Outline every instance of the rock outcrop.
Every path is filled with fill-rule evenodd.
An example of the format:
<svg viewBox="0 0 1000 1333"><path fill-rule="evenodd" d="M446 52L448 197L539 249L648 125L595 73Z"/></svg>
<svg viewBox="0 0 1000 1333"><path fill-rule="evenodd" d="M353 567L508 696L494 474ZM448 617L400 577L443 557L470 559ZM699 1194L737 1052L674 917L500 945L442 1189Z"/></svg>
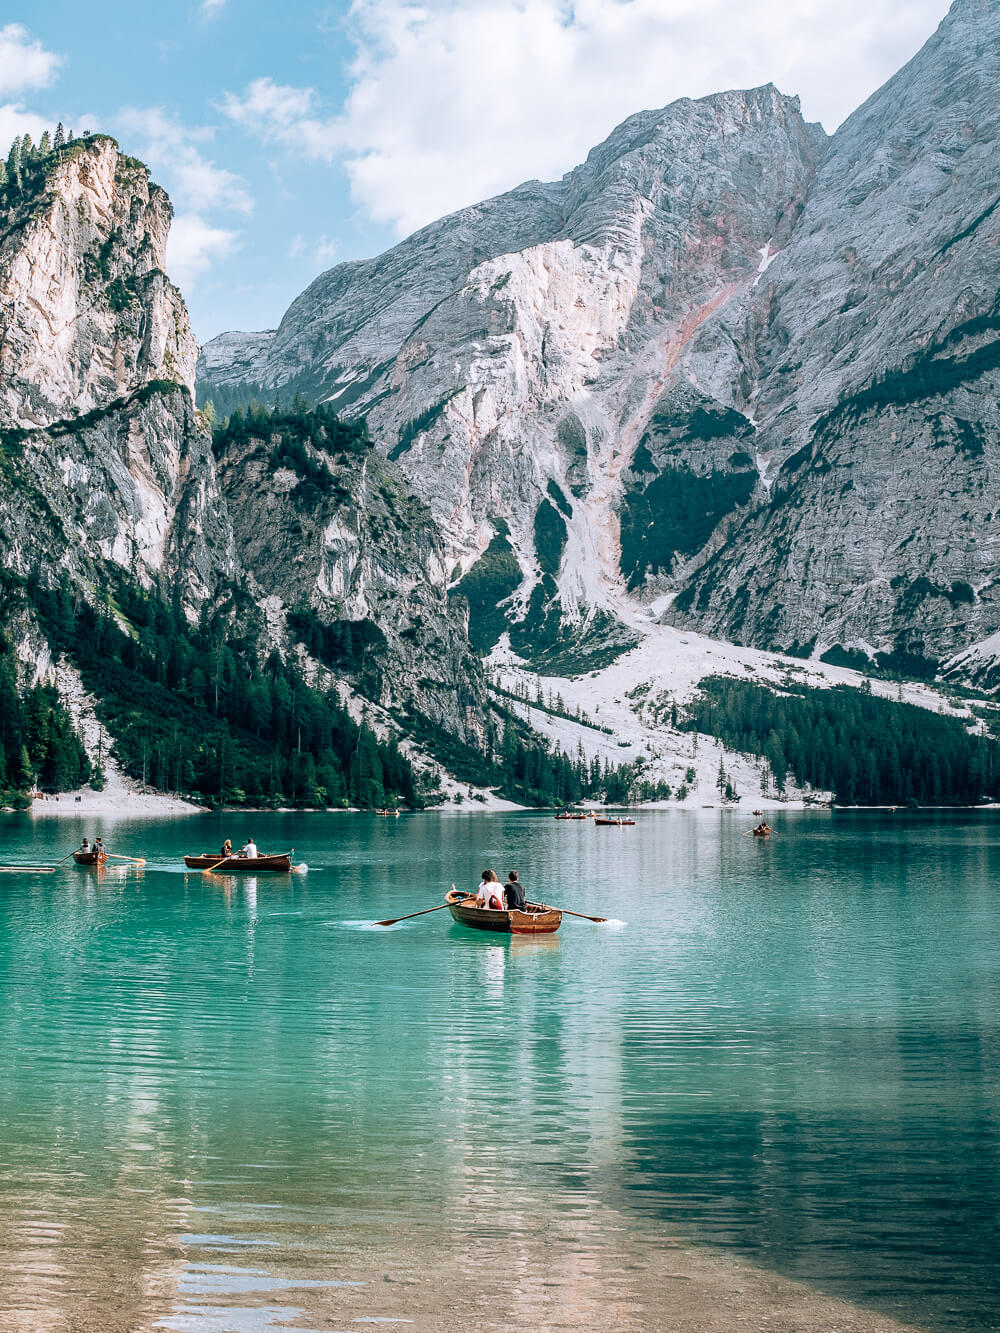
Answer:
<svg viewBox="0 0 1000 1333"><path fill-rule="evenodd" d="M220 384L279 385L368 418L375 440L428 502L444 533L454 576L489 576L502 560L505 619L516 647L529 654L566 636L566 621L641 626L649 602L671 622L765 647L935 662L998 630L1000 614L994 582L1000 512L990 500L997 483L1000 253L1000 199L995 164L1000 134L1000 8L995 0L959 0L925 48L845 123L831 143L773 88L727 93L631 117L559 183L530 184L428 227L377 259L333 268L298 298L275 332L224 335L204 348L198 377Z"/></svg>
<svg viewBox="0 0 1000 1333"><path fill-rule="evenodd" d="M309 675L317 669L300 644L310 631L339 646L328 676L362 691L401 717L415 715L465 742L481 739L487 707L479 665L469 648L463 604L447 597L447 568L440 532L397 468L367 447L329 455L262 421L257 434L213 453L213 439L192 395L197 351L182 300L161 268L172 206L141 163L122 155L113 139L96 135L29 162L20 187L0 192L0 570L51 588L63 580L98 607L112 604L119 582L132 579L181 604L190 619L238 617L249 599L258 605L263 632L258 654L299 654Z"/></svg>
<svg viewBox="0 0 1000 1333"><path fill-rule="evenodd" d="M192 612L235 567L227 520L220 512L209 434L195 413L192 396L197 348L182 299L162 268L172 209L165 193L150 182L144 165L121 154L112 138L96 136L72 144L34 165L21 191L7 191L0 235L0 429L4 464L0 480L0 555L4 567L23 576L41 568L50 577L61 570L76 581L99 582L101 565L115 566L150 586L159 579L176 586Z"/></svg>
<svg viewBox="0 0 1000 1333"><path fill-rule="evenodd" d="M737 640L819 653L835 644L858 653L885 652L938 660L994 632L1000 623L996 570L1000 544L1000 510L994 501L1000 474L1000 186L996 166L1000 142L1000 7L995 0L960 0L922 51L844 124L831 143L790 242L759 283L755 309L760 388L755 404L758 450L768 460L769 494L677 599L674 619Z"/></svg>
<svg viewBox="0 0 1000 1333"><path fill-rule="evenodd" d="M534 182L426 228L375 261L341 265L321 277L293 304L276 333L222 336L204 348L198 377L221 384L250 381L323 400L343 412L365 415L379 448L400 466L441 526L457 574L465 573L485 552L503 524L523 577L511 600L511 620L522 620L521 641L552 640L563 617L617 616L623 597L617 512L632 461L654 411L665 412L678 385L680 415L690 382L706 383L701 395L725 411L746 411L753 388L752 355L745 345L743 307L766 257L790 235L826 141L821 129L803 123L797 102L768 87L675 104L629 118L579 167L554 185Z"/></svg>

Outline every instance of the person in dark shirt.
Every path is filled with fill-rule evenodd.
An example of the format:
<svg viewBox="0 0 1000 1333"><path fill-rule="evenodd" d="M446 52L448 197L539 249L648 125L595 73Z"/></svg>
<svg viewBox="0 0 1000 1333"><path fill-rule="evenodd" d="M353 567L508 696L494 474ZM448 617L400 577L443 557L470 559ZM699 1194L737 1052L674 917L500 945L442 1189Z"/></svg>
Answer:
<svg viewBox="0 0 1000 1333"><path fill-rule="evenodd" d="M504 888L504 905L509 910L526 910L526 903L522 887L518 878L518 872L510 871L508 881Z"/></svg>

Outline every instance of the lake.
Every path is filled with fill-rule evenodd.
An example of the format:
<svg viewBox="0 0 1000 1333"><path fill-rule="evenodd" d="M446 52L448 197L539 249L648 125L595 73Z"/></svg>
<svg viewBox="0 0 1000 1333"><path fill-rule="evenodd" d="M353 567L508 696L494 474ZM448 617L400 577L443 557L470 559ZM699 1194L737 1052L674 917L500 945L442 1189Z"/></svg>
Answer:
<svg viewBox="0 0 1000 1333"><path fill-rule="evenodd" d="M666 1328L669 1310L717 1295L718 1328L733 1327L741 1289L784 1301L842 1301L880 1318L937 1330L996 1329L1000 1304L1000 819L996 813L777 812L770 841L745 837L748 815L704 810L639 813L634 829L555 822L550 814L224 815L119 822L2 816L3 861L51 861L98 832L113 850L147 857L145 868L0 877L0 1328L258 1333L271 1329ZM434 905L452 881L471 889L485 867L519 870L531 897L614 919L606 926L566 917L558 935L538 940L491 936L454 924L446 910L382 931L369 923ZM264 851L294 848L307 873L233 878L184 871L181 856L252 835Z"/></svg>

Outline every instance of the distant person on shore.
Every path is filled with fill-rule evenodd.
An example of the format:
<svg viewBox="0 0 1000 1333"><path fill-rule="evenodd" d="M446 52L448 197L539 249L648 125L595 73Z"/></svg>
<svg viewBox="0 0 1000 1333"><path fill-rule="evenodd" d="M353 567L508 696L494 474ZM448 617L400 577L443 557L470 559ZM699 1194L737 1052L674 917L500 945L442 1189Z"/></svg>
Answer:
<svg viewBox="0 0 1000 1333"><path fill-rule="evenodd" d="M259 854L257 846L252 836L251 836L241 849L241 855L248 858L257 858Z"/></svg>
<svg viewBox="0 0 1000 1333"><path fill-rule="evenodd" d="M517 871L510 871L508 881L503 890L504 904L507 909L525 911L526 903L522 887L519 880Z"/></svg>
<svg viewBox="0 0 1000 1333"><path fill-rule="evenodd" d="M232 842L227 838L223 844L219 855L227 858L232 856Z"/></svg>
<svg viewBox="0 0 1000 1333"><path fill-rule="evenodd" d="M491 870L484 870L482 874L482 880L478 888L476 896L476 906L493 910L503 910L503 903L500 895L501 891L496 873Z"/></svg>

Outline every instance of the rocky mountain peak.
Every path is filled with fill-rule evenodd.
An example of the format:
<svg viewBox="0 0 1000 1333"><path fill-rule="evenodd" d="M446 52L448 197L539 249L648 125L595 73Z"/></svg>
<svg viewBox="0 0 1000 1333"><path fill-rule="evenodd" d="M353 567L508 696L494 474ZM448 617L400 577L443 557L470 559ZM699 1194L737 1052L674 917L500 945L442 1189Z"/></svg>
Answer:
<svg viewBox="0 0 1000 1333"><path fill-rule="evenodd" d="M172 212L166 193L149 181L145 165L120 153L115 140L99 135L76 141L29 165L20 191L8 184L0 201L0 287L5 297L0 323L0 409L7 423L29 430L102 408L153 381L169 380L193 389L197 350L182 299L163 272L163 258Z"/></svg>

